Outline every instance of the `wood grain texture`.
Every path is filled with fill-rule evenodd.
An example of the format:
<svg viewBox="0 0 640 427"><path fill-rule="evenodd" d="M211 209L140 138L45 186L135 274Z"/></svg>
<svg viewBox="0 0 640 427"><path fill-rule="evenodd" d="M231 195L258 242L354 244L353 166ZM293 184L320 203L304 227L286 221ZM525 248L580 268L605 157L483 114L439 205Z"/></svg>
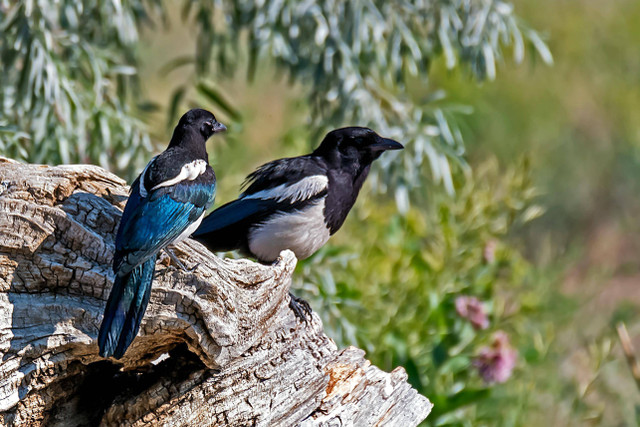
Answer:
<svg viewBox="0 0 640 427"><path fill-rule="evenodd" d="M290 280L296 263L293 253L285 250L277 262L268 266L246 260L219 259L192 239L176 245L175 252L187 266L199 265L192 273L174 269L163 254L158 262L149 306L137 337L121 361L99 358L96 337L113 278L111 269L115 232L129 190L125 182L101 168L87 165L52 167L22 164L0 157L0 423L4 425L307 425L416 425L428 415L432 404L410 387L402 367L388 374L369 364L362 351L351 347L340 351L323 332L320 320L315 314L309 324L300 323L288 309Z"/></svg>

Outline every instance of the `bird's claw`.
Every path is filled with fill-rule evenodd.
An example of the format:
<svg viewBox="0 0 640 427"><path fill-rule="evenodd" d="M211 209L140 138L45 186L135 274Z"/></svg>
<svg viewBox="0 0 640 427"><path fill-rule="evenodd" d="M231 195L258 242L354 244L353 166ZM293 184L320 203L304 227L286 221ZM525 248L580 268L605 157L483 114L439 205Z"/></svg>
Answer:
<svg viewBox="0 0 640 427"><path fill-rule="evenodd" d="M194 272L200 265L200 263L196 263L193 267L189 268L186 267L169 248L164 248L165 253L168 255L171 260L180 270L187 272Z"/></svg>
<svg viewBox="0 0 640 427"><path fill-rule="evenodd" d="M155 279L163 275L169 271L169 267L167 267L160 269L156 269L154 272L153 278Z"/></svg>
<svg viewBox="0 0 640 427"><path fill-rule="evenodd" d="M297 297L291 293L289 293L290 299L289 307L293 311L295 316L306 323L309 323L309 319L311 316L312 311L311 307L308 302L301 298Z"/></svg>

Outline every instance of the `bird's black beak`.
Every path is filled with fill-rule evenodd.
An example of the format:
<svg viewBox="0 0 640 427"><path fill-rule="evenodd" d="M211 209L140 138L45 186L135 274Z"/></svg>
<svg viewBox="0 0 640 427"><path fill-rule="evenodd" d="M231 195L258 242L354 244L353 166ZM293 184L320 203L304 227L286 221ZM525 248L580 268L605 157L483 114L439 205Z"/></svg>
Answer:
<svg viewBox="0 0 640 427"><path fill-rule="evenodd" d="M219 122L215 122L212 126L212 129L214 134L216 133L225 132L227 129L227 127L223 124Z"/></svg>
<svg viewBox="0 0 640 427"><path fill-rule="evenodd" d="M397 150L402 149L405 147L398 142L394 140L386 138L381 138L375 143L370 145L369 148L374 152L390 150Z"/></svg>

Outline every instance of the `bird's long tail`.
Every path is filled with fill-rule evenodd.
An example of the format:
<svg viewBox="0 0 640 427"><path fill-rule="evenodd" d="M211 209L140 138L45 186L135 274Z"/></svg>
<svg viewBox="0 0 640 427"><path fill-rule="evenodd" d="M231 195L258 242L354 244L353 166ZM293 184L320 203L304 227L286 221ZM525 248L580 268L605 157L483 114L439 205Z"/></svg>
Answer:
<svg viewBox="0 0 640 427"><path fill-rule="evenodd" d="M128 275L116 276L105 310L103 319L98 337L99 351L99 356L121 358L137 334L143 316L148 305L157 255L154 256L134 268Z"/></svg>

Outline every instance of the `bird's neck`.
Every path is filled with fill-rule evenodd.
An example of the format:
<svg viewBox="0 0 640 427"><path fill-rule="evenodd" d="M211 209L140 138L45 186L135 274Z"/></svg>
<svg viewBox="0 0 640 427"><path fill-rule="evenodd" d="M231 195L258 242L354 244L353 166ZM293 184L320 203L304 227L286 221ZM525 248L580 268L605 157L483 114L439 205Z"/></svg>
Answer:
<svg viewBox="0 0 640 427"><path fill-rule="evenodd" d="M199 132L189 131L191 130L176 129L169 144L169 148L178 148L186 151L193 156L193 159L202 159L208 162L208 155L206 149L206 139Z"/></svg>
<svg viewBox="0 0 640 427"><path fill-rule="evenodd" d="M354 177L353 183L354 201L362 187L364 182L369 174L371 164L368 164L360 167L358 171Z"/></svg>
<svg viewBox="0 0 640 427"><path fill-rule="evenodd" d="M365 160L360 158L351 161L345 165L348 169L353 179L354 188L360 189L370 170L371 162Z"/></svg>

